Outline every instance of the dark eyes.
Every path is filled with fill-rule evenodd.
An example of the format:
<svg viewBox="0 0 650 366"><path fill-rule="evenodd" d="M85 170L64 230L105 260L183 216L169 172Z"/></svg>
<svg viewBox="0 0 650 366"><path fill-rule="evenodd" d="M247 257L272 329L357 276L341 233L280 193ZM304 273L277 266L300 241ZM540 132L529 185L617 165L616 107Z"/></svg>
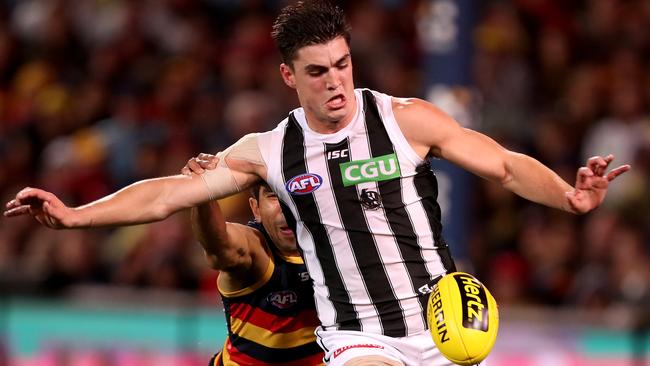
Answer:
<svg viewBox="0 0 650 366"><path fill-rule="evenodd" d="M316 69L313 69L309 71L308 72L309 75L313 77L318 77L326 73L328 69L326 68L320 68ZM345 69L348 65L347 61L342 63L336 64L335 67L340 70L341 70Z"/></svg>

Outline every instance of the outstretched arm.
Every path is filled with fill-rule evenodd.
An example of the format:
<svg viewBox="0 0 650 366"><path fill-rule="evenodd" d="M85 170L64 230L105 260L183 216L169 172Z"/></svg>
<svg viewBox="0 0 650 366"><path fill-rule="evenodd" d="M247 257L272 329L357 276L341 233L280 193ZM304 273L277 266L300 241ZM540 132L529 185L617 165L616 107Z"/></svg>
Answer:
<svg viewBox="0 0 650 366"><path fill-rule="evenodd" d="M6 206L5 216L10 217L22 215L31 215L40 223L52 228L82 228L96 226L123 225L146 223L161 220L176 212L216 198L226 197L245 189L266 174L263 163L254 163L249 160L243 160L238 157L251 155L247 149L253 149L257 146L254 134L245 137L226 151L234 157L232 165L227 163L228 154L224 155L223 163L215 169L200 175L187 176L181 175L144 180L130 185L117 192L93 202L76 208L68 207L52 193L36 188L24 188Z"/></svg>
<svg viewBox="0 0 650 366"><path fill-rule="evenodd" d="M393 108L397 121L411 145L421 157L434 156L443 158L479 176L501 184L506 188L526 199L552 207L575 213L586 213L601 204L606 194L609 182L630 169L630 165L624 165L605 173L609 164L614 156L591 158L586 167L579 168L577 181L574 188L550 169L532 157L508 150L489 137L473 130L463 128L449 116L432 105L424 101L415 99L394 99Z"/></svg>
<svg viewBox="0 0 650 366"><path fill-rule="evenodd" d="M73 208L67 206L54 194L40 189L28 187L20 191L13 200L8 203L4 216L9 217L28 214L32 216L40 223L51 228L84 228L98 226L138 224L162 220L173 213L208 200L210 196L209 192L200 176L190 177L183 175L151 179L137 182L101 199L85 205Z"/></svg>

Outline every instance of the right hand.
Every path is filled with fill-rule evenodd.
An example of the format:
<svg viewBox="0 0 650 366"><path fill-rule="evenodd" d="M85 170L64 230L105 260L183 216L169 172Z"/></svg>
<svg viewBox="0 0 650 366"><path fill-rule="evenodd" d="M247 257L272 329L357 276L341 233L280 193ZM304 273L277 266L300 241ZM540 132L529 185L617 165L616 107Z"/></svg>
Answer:
<svg viewBox="0 0 650 366"><path fill-rule="evenodd" d="M6 205L6 209L4 212L4 217L12 217L26 215L30 215L41 224L50 228L57 229L65 228L73 226L72 222L73 220L74 210L68 207L52 193L40 189L27 187L20 191L13 200L9 201Z"/></svg>
<svg viewBox="0 0 650 366"><path fill-rule="evenodd" d="M198 174L202 174L206 170L211 170L216 168L219 158L215 155L210 154L206 153L201 153L196 157L190 158L185 166L181 170L181 174L186 175Z"/></svg>

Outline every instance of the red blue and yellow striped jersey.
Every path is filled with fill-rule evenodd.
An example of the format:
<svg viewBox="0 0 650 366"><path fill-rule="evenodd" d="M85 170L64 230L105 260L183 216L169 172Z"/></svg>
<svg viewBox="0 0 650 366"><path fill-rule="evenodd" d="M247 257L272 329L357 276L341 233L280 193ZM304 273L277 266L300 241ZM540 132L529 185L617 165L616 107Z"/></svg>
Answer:
<svg viewBox="0 0 650 366"><path fill-rule="evenodd" d="M307 366L314 365L323 365L323 352L316 342L314 330L320 324L316 313L311 280L301 257L285 257L278 252L261 225L249 224L264 233L271 259L264 276L256 284L240 290L229 292L219 289L223 301L228 327L228 337L221 352L213 358L211 366L250 365L262 366L267 365Z"/></svg>

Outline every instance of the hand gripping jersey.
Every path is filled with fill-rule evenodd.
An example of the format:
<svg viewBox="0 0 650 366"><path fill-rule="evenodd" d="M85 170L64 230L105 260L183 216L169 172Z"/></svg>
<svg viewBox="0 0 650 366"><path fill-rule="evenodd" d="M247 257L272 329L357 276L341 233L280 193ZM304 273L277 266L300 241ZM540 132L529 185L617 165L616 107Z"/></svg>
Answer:
<svg viewBox="0 0 650 366"><path fill-rule="evenodd" d="M427 161L421 159L410 146L401 132L393 114L390 96L372 91L357 89L355 95L358 105L356 115L349 125L334 134L319 134L309 128L302 108L296 109L272 131L256 135L259 147L268 170L268 182L280 199L288 223L293 226L309 272L314 282L316 305L321 323L325 329L357 330L398 337L416 334L426 329L426 304L431 282L436 277L453 268L453 262L441 234L440 208L437 202L437 182Z"/></svg>
<svg viewBox="0 0 650 366"><path fill-rule="evenodd" d="M314 331L319 324L314 304L311 280L301 257L283 257L277 250L261 224L251 222L249 225L261 231L266 239L271 260L264 277L252 286L233 292L220 291L226 315L228 330L228 337L221 352L211 359L210 366L252 365L259 366L269 365L298 366L323 365L323 352L316 342Z"/></svg>

